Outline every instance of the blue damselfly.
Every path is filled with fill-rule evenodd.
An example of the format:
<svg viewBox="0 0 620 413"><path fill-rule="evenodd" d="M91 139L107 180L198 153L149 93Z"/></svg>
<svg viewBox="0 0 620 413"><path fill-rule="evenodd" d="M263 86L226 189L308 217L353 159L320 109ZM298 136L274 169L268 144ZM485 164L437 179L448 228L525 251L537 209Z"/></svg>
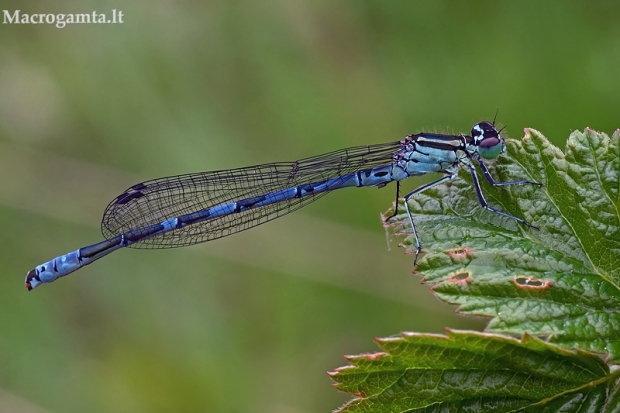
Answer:
<svg viewBox="0 0 620 413"><path fill-rule="evenodd" d="M182 175L152 180L134 185L113 200L106 208L102 221L102 231L105 241L62 255L29 271L25 282L28 290L66 275L120 248L169 248L187 246L220 238L254 227L289 213L306 205L333 190L348 187L384 186L395 181L397 202L402 179L434 172L444 173L443 177L416 189L405 196L405 207L417 247L414 265L422 248L408 202L414 195L456 178L461 164L469 170L478 199L483 208L517 221L527 226L536 228L525 220L489 206L484 197L476 174L475 161L486 179L492 186L542 184L525 180L495 182L482 159L495 159L506 150L504 141L494 123L484 121L474 125L470 135L453 135L422 133L407 136L402 140L390 143L353 147L293 162L273 163L234 169ZM394 213L390 218L398 214L398 201Z"/></svg>

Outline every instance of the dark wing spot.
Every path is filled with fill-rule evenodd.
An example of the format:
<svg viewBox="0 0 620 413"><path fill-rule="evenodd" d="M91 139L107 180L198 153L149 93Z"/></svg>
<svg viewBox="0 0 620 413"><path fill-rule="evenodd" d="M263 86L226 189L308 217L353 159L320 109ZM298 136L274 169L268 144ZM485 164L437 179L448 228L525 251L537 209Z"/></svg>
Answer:
<svg viewBox="0 0 620 413"><path fill-rule="evenodd" d="M142 190L146 188L146 185L143 183L139 183L133 186L130 188L137 191Z"/></svg>
<svg viewBox="0 0 620 413"><path fill-rule="evenodd" d="M131 201L131 200L143 197L145 194L141 192L137 191L138 192L124 193L118 196L115 203L118 204L125 204Z"/></svg>

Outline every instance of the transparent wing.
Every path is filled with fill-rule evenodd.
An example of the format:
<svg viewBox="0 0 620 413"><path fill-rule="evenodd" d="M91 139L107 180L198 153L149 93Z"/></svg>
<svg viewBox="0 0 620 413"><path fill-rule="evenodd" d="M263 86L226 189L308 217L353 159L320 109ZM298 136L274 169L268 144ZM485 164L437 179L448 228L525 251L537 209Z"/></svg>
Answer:
<svg viewBox="0 0 620 413"><path fill-rule="evenodd" d="M391 164L393 155L400 149L400 142L354 147L300 160L295 162L266 164L235 169L181 175L151 180L132 186L112 201L105 210L102 221L102 232L105 238L110 238L134 230L147 227L177 217L231 202L260 196L293 187L335 179L333 187L337 188L338 178L356 171ZM312 202L329 191L319 193L258 207L196 223L148 238L130 245L135 248L171 248L191 245L227 236L259 225L298 209Z"/></svg>

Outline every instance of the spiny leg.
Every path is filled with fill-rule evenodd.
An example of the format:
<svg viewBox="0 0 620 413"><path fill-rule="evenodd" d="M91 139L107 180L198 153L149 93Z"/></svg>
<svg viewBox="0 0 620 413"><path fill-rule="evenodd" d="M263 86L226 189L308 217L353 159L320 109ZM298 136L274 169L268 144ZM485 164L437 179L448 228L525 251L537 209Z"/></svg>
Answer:
<svg viewBox="0 0 620 413"><path fill-rule="evenodd" d="M483 161L478 157L476 159L486 179L491 185L496 186L519 185L533 185L542 186L542 183L525 180L520 180L501 182L497 182L492 176Z"/></svg>
<svg viewBox="0 0 620 413"><path fill-rule="evenodd" d="M387 221L391 219L397 215L398 213L398 204L400 185L400 181L396 181L396 195L395 202L394 213L385 219L385 221Z"/></svg>
<svg viewBox="0 0 620 413"><path fill-rule="evenodd" d="M527 226L537 229L539 228L529 223L523 219L489 206L483 195L478 179L474 165L470 162L463 162L469 167L472 178L474 184L474 188L480 204L485 209L515 220ZM514 184L535 184L540 185L542 184L528 181L516 181L502 182L498 183L494 181L490 174L484 176L493 181L488 181L495 186L498 186ZM480 168L484 171L486 168Z"/></svg>
<svg viewBox="0 0 620 413"><path fill-rule="evenodd" d="M416 252L414 260L414 267L416 266L419 254L422 248L418 235L417 231L409 206L408 202L411 198L420 193L426 190L434 187L450 180L454 179L457 175L458 171L452 173L441 178L437 180L417 188L408 194L404 198L404 202L405 208L409 218L413 234L415 239L416 245Z"/></svg>

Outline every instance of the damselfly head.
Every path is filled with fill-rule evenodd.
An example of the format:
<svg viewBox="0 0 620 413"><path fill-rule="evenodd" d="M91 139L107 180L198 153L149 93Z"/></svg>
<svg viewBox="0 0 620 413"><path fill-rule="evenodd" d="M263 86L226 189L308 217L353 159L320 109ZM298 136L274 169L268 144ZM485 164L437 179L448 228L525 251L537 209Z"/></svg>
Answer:
<svg viewBox="0 0 620 413"><path fill-rule="evenodd" d="M474 125L471 131L475 146L478 148L478 152L480 156L486 159L493 159L495 158L505 151L505 143L493 123L483 121Z"/></svg>

